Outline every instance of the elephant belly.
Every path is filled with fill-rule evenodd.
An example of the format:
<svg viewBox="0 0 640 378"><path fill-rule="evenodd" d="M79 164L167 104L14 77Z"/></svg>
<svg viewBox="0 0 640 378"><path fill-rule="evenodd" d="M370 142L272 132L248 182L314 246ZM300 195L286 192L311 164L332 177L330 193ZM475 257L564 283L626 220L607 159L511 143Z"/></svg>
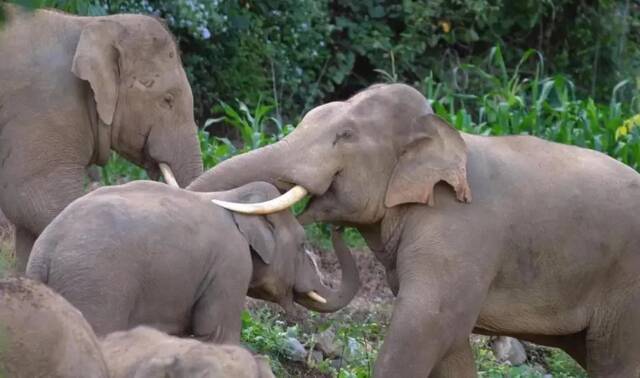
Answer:
<svg viewBox="0 0 640 378"><path fill-rule="evenodd" d="M578 333L587 327L591 312L586 306L579 306L571 308L560 305L549 304L543 305L529 303L525 300L520 302L515 298L504 295L491 295L486 301L475 325L476 332L481 333L501 335L526 334L541 335L566 335Z"/></svg>
<svg viewBox="0 0 640 378"><path fill-rule="evenodd" d="M532 234L531 229L512 229L511 242L504 245L500 269L492 279L476 322L476 328L499 334L568 335L579 333L588 327L596 312L603 307L615 312L620 300L619 296L627 292L638 265L629 248L608 232L578 232L572 229L557 228L558 230L545 226L544 233ZM629 269L620 269L626 265Z"/></svg>
<svg viewBox="0 0 640 378"><path fill-rule="evenodd" d="M160 303L153 305L146 304L135 309L129 321L129 329L141 325L147 325L171 335L183 336L191 334L191 308L188 308L170 303L161 304Z"/></svg>
<svg viewBox="0 0 640 378"><path fill-rule="evenodd" d="M156 285L143 285L147 287L142 289L130 313L129 320L129 326L130 328L140 325L147 325L155 328L172 335L187 335L191 333L192 321L193 298L196 289L189 290L188 285L174 285L181 280L176 278L172 279L167 279L165 283L159 283Z"/></svg>

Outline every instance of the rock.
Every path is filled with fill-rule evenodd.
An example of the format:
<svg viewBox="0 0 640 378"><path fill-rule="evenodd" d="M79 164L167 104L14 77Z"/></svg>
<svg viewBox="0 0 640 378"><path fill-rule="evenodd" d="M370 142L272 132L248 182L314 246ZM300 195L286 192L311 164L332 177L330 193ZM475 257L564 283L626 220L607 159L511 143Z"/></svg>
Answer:
<svg viewBox="0 0 640 378"><path fill-rule="evenodd" d="M312 366L314 366L318 364L324 360L324 357L322 352L317 350L313 350L315 351L312 351L310 361Z"/></svg>
<svg viewBox="0 0 640 378"><path fill-rule="evenodd" d="M316 343L315 348L323 353L326 357L336 357L341 354L343 347L341 342L336 339L335 333L331 327L320 333L316 335Z"/></svg>
<svg viewBox="0 0 640 378"><path fill-rule="evenodd" d="M512 366L517 366L522 364L526 361L527 357L524 347L516 338L501 336L492 342L492 348L496 359L502 362L509 362Z"/></svg>
<svg viewBox="0 0 640 378"><path fill-rule="evenodd" d="M87 175L92 182L100 182L101 180L101 170L100 166L92 165L86 168Z"/></svg>
<svg viewBox="0 0 640 378"><path fill-rule="evenodd" d="M287 337L285 347L285 352L289 360L300 362L304 362L307 355L307 352L303 345L296 338L292 337Z"/></svg>
<svg viewBox="0 0 640 378"><path fill-rule="evenodd" d="M339 357L332 360L331 360L330 364L334 369L339 370L343 367L344 362L343 362L342 358Z"/></svg>
<svg viewBox="0 0 640 378"><path fill-rule="evenodd" d="M90 181L87 186L86 192L91 192L103 186L102 185L100 182L96 181Z"/></svg>
<svg viewBox="0 0 640 378"><path fill-rule="evenodd" d="M536 363L533 364L532 369L533 370L540 375L544 375L542 376L548 375L545 368L541 364L536 362Z"/></svg>

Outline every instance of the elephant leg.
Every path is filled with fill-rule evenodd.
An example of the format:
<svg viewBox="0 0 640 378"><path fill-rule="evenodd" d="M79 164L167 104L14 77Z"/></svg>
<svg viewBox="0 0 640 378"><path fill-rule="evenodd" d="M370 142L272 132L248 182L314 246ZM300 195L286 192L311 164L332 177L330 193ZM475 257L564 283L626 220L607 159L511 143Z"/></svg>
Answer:
<svg viewBox="0 0 640 378"><path fill-rule="evenodd" d="M460 366L460 377L474 376L469 355L461 345L468 344L468 339L479 313L491 279L491 273L483 274L479 271L482 266L471 258L457 260L455 251L446 249L433 251L427 251L414 248L400 249L398 260L399 293L395 303L390 326L374 369L374 377L427 377L437 365L443 369L436 372L452 371L446 374L457 374L459 370L451 370L456 361L465 361L464 369ZM438 242L438 246L444 248L446 243ZM455 267L451 265L451 260L457 261Z"/></svg>
<svg viewBox="0 0 640 378"><path fill-rule="evenodd" d="M251 261L237 261L243 254L250 260L249 250L240 252L225 266L219 266L215 267L218 271L214 274L203 293L196 302L192 317L192 332L195 337L207 342L238 344L240 340L241 324L241 315L251 278Z"/></svg>
<svg viewBox="0 0 640 378"><path fill-rule="evenodd" d="M436 366L429 376L431 378L454 378L477 377L477 372L474 358L470 343L468 341L463 343L457 344L452 347L447 354Z"/></svg>
<svg viewBox="0 0 640 378"><path fill-rule="evenodd" d="M18 272L24 272L26 267L31 250L36 239L48 224L71 202L84 194L83 186L85 174L83 166L75 164L56 167L40 175L31 177L30 179L18 186L9 188L7 195L13 200L8 205L13 222L16 228L16 254L17 268Z"/></svg>
<svg viewBox="0 0 640 378"><path fill-rule="evenodd" d="M602 309L594 318L587 332L587 371L589 376L597 378L604 377L636 378L640 377L640 293L637 293L626 301L622 306L610 305Z"/></svg>
<svg viewBox="0 0 640 378"><path fill-rule="evenodd" d="M17 226L15 228L15 248L16 270L18 272L23 273L25 272L28 261L32 248L37 236L25 227Z"/></svg>

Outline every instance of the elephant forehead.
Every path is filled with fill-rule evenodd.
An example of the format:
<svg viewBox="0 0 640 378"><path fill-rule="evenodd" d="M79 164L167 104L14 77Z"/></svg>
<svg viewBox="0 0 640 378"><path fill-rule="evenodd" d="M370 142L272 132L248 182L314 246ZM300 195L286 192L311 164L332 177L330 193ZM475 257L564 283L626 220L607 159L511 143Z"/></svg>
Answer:
<svg viewBox="0 0 640 378"><path fill-rule="evenodd" d="M296 129L302 129L321 125L325 127L330 124L334 124L342 119L348 106L347 102L331 102L314 108L307 113L303 118L301 122Z"/></svg>
<svg viewBox="0 0 640 378"><path fill-rule="evenodd" d="M409 85L403 84L376 84L356 94L347 101L355 106L358 105L374 105L389 106L393 107L400 106L410 107L424 111L425 107L430 109L427 99L418 91Z"/></svg>
<svg viewBox="0 0 640 378"><path fill-rule="evenodd" d="M409 86L402 84L376 84L356 94L346 101L328 103L312 109L303 119L297 129L315 128L330 129L338 127L363 127L367 128L374 127L390 128L395 123L410 125L417 117L433 112L427 100L420 92Z"/></svg>

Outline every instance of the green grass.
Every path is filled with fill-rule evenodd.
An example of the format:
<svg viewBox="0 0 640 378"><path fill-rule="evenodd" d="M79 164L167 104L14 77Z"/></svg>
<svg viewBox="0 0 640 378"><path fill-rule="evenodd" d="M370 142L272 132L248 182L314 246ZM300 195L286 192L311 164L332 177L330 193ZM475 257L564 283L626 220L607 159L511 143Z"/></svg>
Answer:
<svg viewBox="0 0 640 378"><path fill-rule="evenodd" d="M286 356L286 343L287 337L295 337L303 344L308 351L312 350L316 340L315 335L331 326L335 331L337 342L342 346L339 360L325 359L317 363L308 358L305 364L314 372L341 378L362 377L370 377L377 353L382 341L382 337L386 324L377 319L376 314L354 318L350 316L339 318L324 318L316 314L311 314L303 323L289 326L277 315L265 309L252 312L244 311L242 318L243 322L242 337L242 342L252 350L270 357L274 373L279 377L292 376Z"/></svg>
<svg viewBox="0 0 640 378"><path fill-rule="evenodd" d="M612 88L610 100L607 104L596 104L592 98L576 99L575 84L561 74L544 76L544 59L536 50L529 50L513 70L506 70L499 46L491 50L485 67L467 65L462 67L467 77L475 78L485 83L484 93L472 94L451 90L434 81L432 76L426 77L422 83L423 92L431 100L434 110L458 129L479 135L515 135L520 134L533 135L556 142L590 148L607 154L638 170L640 166L640 128L636 127L640 122L640 84L627 80L622 81ZM525 66L530 68L531 72L525 75L523 71Z"/></svg>
<svg viewBox="0 0 640 378"><path fill-rule="evenodd" d="M288 327L283 319L265 309L252 312L246 311L243 315L242 341L252 350L270 357L274 373L279 377L293 376L300 371L291 368L286 356L286 339L290 336L297 338L309 350L315 345L316 335L330 327L335 331L336 338L342 346L339 359L325 359L316 363L308 359L307 364L313 372L341 378L367 378L372 376L372 370L387 327L387 316L373 313L368 314L323 316L309 313L309 318L301 323ZM498 378L506 377L515 378L541 378L546 374L550 374L554 377L569 378L587 378L586 372L561 350L550 348L540 348L536 362L530 361L518 367L496 361L488 342L488 338L473 339L472 345L478 371L480 377Z"/></svg>
<svg viewBox="0 0 640 378"><path fill-rule="evenodd" d="M269 311L263 310L253 313L253 314L245 310L242 315L242 329L241 336L242 342L255 352L269 356L271 361L272 369L277 376L281 376L285 370L281 362L286 359L286 340L288 336L297 336L297 327L287 327L283 321L279 319L277 315L271 314Z"/></svg>
<svg viewBox="0 0 640 378"><path fill-rule="evenodd" d="M15 266L14 247L14 233L12 228L2 229L0 227L0 279L9 271L13 270Z"/></svg>
<svg viewBox="0 0 640 378"><path fill-rule="evenodd" d="M488 343L488 338L484 338L472 343L473 352L480 377L497 378L507 377L514 378L542 378L546 374L550 374L555 378L559 377L566 378L587 378L586 372L573 360L565 353L559 349L551 348L540 348L540 352L536 361L528 361L524 364L519 366L512 366L507 363L501 363L497 361ZM544 373L538 369L544 369Z"/></svg>

